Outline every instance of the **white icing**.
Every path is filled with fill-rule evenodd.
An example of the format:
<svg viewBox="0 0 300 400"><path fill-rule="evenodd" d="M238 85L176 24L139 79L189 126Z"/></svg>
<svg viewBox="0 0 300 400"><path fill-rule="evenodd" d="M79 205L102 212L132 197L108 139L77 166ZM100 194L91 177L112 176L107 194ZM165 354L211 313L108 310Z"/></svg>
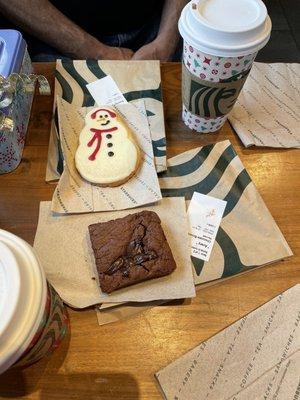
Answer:
<svg viewBox="0 0 300 400"><path fill-rule="evenodd" d="M115 113L113 109L109 107L98 107L87 114L85 118L86 125L81 132L79 138L79 145L75 157L76 167L83 178L93 183L104 184L111 184L125 180L136 170L139 156L139 151L137 147L131 139L129 131L122 121L118 117L110 116L108 111ZM91 129L103 130L114 128L117 129L111 132L105 132L96 135L101 136L101 143L100 148L93 161L89 159L95 150L98 141L97 137L89 148L88 144L95 134ZM98 109L106 109L103 111L97 112L95 120L92 116ZM112 143L112 147L108 147L108 143ZM113 156L108 156L111 151ZM107 138L107 135L111 135L111 138Z"/></svg>

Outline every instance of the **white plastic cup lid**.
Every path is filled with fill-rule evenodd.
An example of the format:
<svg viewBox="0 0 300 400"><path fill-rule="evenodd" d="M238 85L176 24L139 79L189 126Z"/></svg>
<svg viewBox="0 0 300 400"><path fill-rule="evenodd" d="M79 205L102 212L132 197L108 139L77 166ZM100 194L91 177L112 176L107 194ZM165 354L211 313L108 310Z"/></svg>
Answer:
<svg viewBox="0 0 300 400"><path fill-rule="evenodd" d="M43 271L35 255L33 250L25 241L10 233L0 229L0 374L6 370L17 361L27 348L32 340L42 318L45 306L47 290L46 281Z"/></svg>
<svg viewBox="0 0 300 400"><path fill-rule="evenodd" d="M178 25L181 36L191 45L204 53L224 57L235 57L254 53L261 49L269 41L271 30L271 22L264 4L261 0L193 0L185 6L181 14Z"/></svg>

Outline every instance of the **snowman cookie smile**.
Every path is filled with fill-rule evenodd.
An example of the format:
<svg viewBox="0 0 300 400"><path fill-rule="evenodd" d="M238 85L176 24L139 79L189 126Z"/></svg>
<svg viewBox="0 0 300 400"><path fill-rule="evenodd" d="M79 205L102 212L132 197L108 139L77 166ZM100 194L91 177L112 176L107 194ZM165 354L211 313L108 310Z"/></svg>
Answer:
<svg viewBox="0 0 300 400"><path fill-rule="evenodd" d="M102 186L117 186L127 181L138 169L140 162L140 152L138 147L135 142L133 134L129 128L113 108L107 107L94 109L85 116L85 125L80 134L79 139L79 145L75 155L75 162L77 170L84 179Z"/></svg>
<svg viewBox="0 0 300 400"><path fill-rule="evenodd" d="M105 126L109 124L110 122L108 119L106 122L102 123L100 123L101 126Z"/></svg>
<svg viewBox="0 0 300 400"><path fill-rule="evenodd" d="M115 116L116 114L111 112L111 110L109 114L107 113L101 113L101 111L105 112L105 109L99 109L97 113L95 115L93 112L92 117L92 119L96 119L96 120L101 126L105 126L109 124L111 122L111 118L115 118Z"/></svg>

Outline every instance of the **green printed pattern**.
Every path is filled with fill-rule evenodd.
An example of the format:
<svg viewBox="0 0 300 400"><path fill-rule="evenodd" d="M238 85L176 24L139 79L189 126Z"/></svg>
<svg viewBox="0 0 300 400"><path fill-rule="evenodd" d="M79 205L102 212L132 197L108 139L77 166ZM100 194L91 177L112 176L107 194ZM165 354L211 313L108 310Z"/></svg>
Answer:
<svg viewBox="0 0 300 400"><path fill-rule="evenodd" d="M229 112L230 108L221 108L220 105L226 98L227 104L229 99L230 107L234 106L233 105L233 98L235 101L236 95L236 89L226 89L215 87L211 87L204 84L201 84L192 80L191 84L190 93L190 97L189 110L193 112L193 114L208 118L215 118L223 116Z"/></svg>
<svg viewBox="0 0 300 400"><path fill-rule="evenodd" d="M61 63L65 76L72 79L66 79L60 71L56 70L55 75L57 81L61 88L62 98L71 104L73 103L80 107L89 107L95 104L94 100L86 87L89 82L78 72L72 60L62 60ZM162 103L162 97L161 84L155 89L147 89L128 92L123 94L128 102L134 101L140 99L151 99ZM156 159L156 164L164 165L166 154L166 140L164 136L161 139L152 141L154 155ZM90 72L95 76L95 80L100 79L106 76L106 74L102 69L97 61L90 60L86 61L82 61ZM59 174L61 174L63 169L63 163L62 152L58 148L58 159L56 169ZM74 97L74 92L78 93L78 91L82 91L82 105L78 105ZM146 109L147 116L151 117L155 116L153 110ZM56 117L54 121L57 133L58 131L58 125ZM57 135L58 146L60 146L59 141L59 135Z"/></svg>
<svg viewBox="0 0 300 400"><path fill-rule="evenodd" d="M243 197L244 193L248 186L252 182L249 175L245 169L241 171L231 167L231 163L238 157L234 149L228 141L228 146L223 146L221 150L215 145L208 145L203 147L192 157L190 157L191 151L182 154L178 163L170 162L173 164L161 175L162 197L171 197L184 196L186 200L190 200L195 191L205 194L209 194L213 189L216 194L221 180L234 173L234 183L229 187L225 196L221 197L227 204L223 217L224 218L230 214L235 212L235 207ZM259 265L245 265L241 260L239 252L239 246L245 246L246 239L241 234L240 241L235 243L230 237L230 232L226 232L221 223L216 239L216 241L222 251L224 259L223 267L223 271L219 278L225 278L255 267ZM196 184L190 185L188 184L191 174L200 173L201 175L202 165L209 163L209 171L204 178L199 180ZM204 266L205 262L194 257L191 257L196 274L200 277ZM167 179L177 178L176 183L176 187L169 187ZM254 214L252 218L258 218ZM210 159L215 160L210 163Z"/></svg>

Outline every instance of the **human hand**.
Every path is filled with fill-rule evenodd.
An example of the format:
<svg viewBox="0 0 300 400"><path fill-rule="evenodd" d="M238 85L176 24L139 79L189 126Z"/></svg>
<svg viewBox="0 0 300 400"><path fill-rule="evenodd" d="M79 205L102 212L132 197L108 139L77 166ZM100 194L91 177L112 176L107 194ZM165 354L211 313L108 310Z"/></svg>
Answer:
<svg viewBox="0 0 300 400"><path fill-rule="evenodd" d="M134 60L151 60L170 61L174 53L175 47L173 44L168 43L163 40L159 40L158 38L153 41L143 46L135 52L132 58Z"/></svg>
<svg viewBox="0 0 300 400"><path fill-rule="evenodd" d="M105 60L127 60L131 59L134 53L131 49L119 47L114 47L105 45L98 41L95 41L93 37L93 41L85 48L84 55L80 58L88 58L98 60L104 59Z"/></svg>
<svg viewBox="0 0 300 400"><path fill-rule="evenodd" d="M101 53L101 59L112 60L127 60L131 59L134 54L134 53L131 49L119 47L115 47L105 46L104 47Z"/></svg>

